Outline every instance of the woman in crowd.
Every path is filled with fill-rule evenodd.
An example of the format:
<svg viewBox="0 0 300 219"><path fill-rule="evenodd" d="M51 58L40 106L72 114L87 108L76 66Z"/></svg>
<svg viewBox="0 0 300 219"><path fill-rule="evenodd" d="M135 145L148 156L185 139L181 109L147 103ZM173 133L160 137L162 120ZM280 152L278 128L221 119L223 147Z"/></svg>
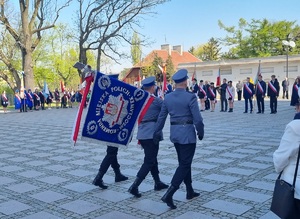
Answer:
<svg viewBox="0 0 300 219"><path fill-rule="evenodd" d="M6 91L3 91L2 95L1 96L1 104L3 107L4 114L5 113L7 113L7 108L9 101L8 103L8 99L6 95Z"/></svg>

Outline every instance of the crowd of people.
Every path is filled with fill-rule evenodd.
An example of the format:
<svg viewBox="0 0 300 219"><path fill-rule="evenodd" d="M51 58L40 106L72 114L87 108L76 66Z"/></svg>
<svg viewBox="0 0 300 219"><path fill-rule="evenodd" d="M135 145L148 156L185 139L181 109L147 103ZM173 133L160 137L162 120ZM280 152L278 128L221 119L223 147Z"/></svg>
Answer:
<svg viewBox="0 0 300 219"><path fill-rule="evenodd" d="M72 90L66 89L60 92L57 87L54 92L49 91L45 92L46 91L41 91L37 88L33 91L29 89L22 92L16 89L13 100L13 103L9 103L9 99L6 94L6 91L3 91L1 98L1 104L3 108L4 113L7 113L7 109L8 105L14 105L16 110L19 110L19 112L37 111L40 110L51 109L54 103L56 109L63 108L72 108L74 103L75 102L80 103L82 98L82 94L79 90L75 92Z"/></svg>
<svg viewBox="0 0 300 219"><path fill-rule="evenodd" d="M245 103L244 113L254 113L254 104L253 102L256 97L257 109L257 114L264 114L265 110L265 105L264 101L267 96L270 100L270 114L277 114L277 100L280 94L280 85L274 74L271 76L271 80L267 83L263 80L262 74L259 74L257 83L255 84L251 82L250 77L247 77L245 84L239 81L234 88L232 81L227 81L224 77L222 84L216 87L212 81L210 84L206 81L200 80L199 85L196 78L192 79L192 86L186 90L193 92L199 98L200 106L201 111L209 110L214 113L217 100L217 95L219 95L220 105L220 112L233 112L235 98L237 93L237 100L241 101L243 96ZM294 106L298 103L300 96L300 76L295 79L295 81L293 85L291 98L290 105ZM289 88L289 83L287 77L282 83L283 93L282 98L290 99L289 98L288 92Z"/></svg>

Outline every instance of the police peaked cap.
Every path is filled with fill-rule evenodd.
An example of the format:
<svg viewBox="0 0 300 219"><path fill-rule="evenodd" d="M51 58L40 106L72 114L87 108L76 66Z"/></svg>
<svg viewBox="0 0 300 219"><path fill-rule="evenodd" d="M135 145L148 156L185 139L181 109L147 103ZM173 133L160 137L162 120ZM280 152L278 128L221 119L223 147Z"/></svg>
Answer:
<svg viewBox="0 0 300 219"><path fill-rule="evenodd" d="M155 77L154 76L150 76L150 77L145 78L141 83L143 87L150 87L154 85L155 85Z"/></svg>
<svg viewBox="0 0 300 219"><path fill-rule="evenodd" d="M175 83L180 83L188 79L188 71L185 69L181 69L177 71L172 77L172 79L173 79Z"/></svg>

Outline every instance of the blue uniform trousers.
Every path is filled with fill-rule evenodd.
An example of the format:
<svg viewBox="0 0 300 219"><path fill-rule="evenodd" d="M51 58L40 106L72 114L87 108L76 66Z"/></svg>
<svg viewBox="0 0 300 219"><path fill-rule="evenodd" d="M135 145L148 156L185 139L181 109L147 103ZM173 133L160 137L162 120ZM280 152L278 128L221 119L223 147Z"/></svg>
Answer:
<svg viewBox="0 0 300 219"><path fill-rule="evenodd" d="M114 169L119 169L120 167L119 162L118 164L117 157L118 149L117 147L107 146L107 150L106 151L107 153L102 162L99 169L100 172L106 173L110 165Z"/></svg>
<svg viewBox="0 0 300 219"><path fill-rule="evenodd" d="M196 143L190 144L181 144L175 143L175 148L177 153L179 165L176 170L174 175L173 176L171 183L175 188L179 188L180 184L184 181L185 184L190 184L192 183L191 170L191 166L193 158L195 153Z"/></svg>
<svg viewBox="0 0 300 219"><path fill-rule="evenodd" d="M158 180L158 174L159 174L157 158L159 148L159 144L154 144L153 140L152 139L148 139L146 140L139 140L141 144L142 148L143 146L145 156L144 157L144 162L141 167L137 174L137 177L141 179L145 179L145 178L150 171L152 176L153 176L154 180Z"/></svg>

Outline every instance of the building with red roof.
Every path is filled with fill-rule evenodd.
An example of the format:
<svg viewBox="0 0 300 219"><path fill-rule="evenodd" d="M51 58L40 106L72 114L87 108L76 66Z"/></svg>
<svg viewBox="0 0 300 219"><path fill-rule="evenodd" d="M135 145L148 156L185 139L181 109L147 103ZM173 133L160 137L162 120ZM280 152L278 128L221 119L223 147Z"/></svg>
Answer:
<svg viewBox="0 0 300 219"><path fill-rule="evenodd" d="M160 57L165 63L168 58L170 54L175 70L179 69L177 65L187 63L193 63L193 62L197 63L202 61L190 53L188 52L183 51L182 46L180 45L175 46L171 47L171 45L167 44L163 44L165 45L161 45L161 49L159 50L154 50L149 53L142 61L131 68L123 79L123 81L130 84L134 84L142 80L142 78L140 78L140 74L141 68L147 66L151 66L153 61L155 57L156 56Z"/></svg>

